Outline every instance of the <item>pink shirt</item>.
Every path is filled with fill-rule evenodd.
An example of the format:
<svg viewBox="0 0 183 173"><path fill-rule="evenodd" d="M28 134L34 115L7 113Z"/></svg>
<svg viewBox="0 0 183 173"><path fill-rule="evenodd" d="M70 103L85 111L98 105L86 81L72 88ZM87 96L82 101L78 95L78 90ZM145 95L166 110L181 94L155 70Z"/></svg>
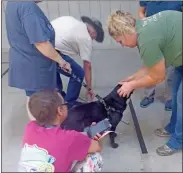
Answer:
<svg viewBox="0 0 183 173"><path fill-rule="evenodd" d="M49 128L45 128L37 125L35 121L31 121L26 126L24 135L23 140L23 144L21 158L19 164L19 171L24 172L36 171L41 172L47 171L52 172L70 172L73 161L77 160L79 161L84 160L87 155L88 150L92 140L88 137L78 132L74 131L67 131L62 129L58 127Z"/></svg>

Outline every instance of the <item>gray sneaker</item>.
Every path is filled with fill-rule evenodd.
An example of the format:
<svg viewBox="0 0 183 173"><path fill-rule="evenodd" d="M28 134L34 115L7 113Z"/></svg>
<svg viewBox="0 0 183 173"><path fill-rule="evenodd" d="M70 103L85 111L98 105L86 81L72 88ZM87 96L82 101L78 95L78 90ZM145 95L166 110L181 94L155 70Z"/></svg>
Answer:
<svg viewBox="0 0 183 173"><path fill-rule="evenodd" d="M173 154L179 151L180 151L182 150L174 149L170 148L169 146L165 144L166 145L161 146L156 149L156 153L161 156L168 156Z"/></svg>

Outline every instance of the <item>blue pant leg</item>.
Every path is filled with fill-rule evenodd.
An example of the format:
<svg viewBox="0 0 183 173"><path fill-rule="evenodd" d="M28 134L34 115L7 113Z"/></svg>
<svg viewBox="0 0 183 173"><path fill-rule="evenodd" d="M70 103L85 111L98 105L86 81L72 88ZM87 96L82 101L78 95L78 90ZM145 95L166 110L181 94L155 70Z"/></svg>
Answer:
<svg viewBox="0 0 183 173"><path fill-rule="evenodd" d="M177 97L177 116L176 121L175 128L174 132L171 137L167 144L170 147L176 149L182 149L182 141L183 143L182 138L182 80L178 90Z"/></svg>
<svg viewBox="0 0 183 173"><path fill-rule="evenodd" d="M171 134L173 134L175 131L175 127L177 120L177 94L182 78L182 67L176 67L173 74L172 87L172 113L171 117L170 122L165 128L165 130L169 132Z"/></svg>

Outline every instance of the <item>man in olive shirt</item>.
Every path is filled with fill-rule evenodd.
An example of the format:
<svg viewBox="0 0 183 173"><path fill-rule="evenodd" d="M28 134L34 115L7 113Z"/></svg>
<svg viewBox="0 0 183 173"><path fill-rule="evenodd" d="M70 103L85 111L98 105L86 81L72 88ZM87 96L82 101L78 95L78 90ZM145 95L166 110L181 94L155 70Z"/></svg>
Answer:
<svg viewBox="0 0 183 173"><path fill-rule="evenodd" d="M182 13L177 11L163 11L141 20L136 20L130 13L126 13L121 11L117 11L109 17L108 26L108 30L110 35L119 43L123 46L133 48L137 46L144 64L144 65L141 69L131 76L125 79L120 82L122 85L118 92L119 96L127 96L134 90L138 88L142 88L155 85L161 82L165 79L166 70L166 66L174 66L175 70L173 75L172 88L172 114L170 122L165 128L155 130L155 134L162 137L170 137L169 141L164 145L157 148L157 153L160 155L170 155L178 151L182 150L182 69L183 65L182 60Z"/></svg>

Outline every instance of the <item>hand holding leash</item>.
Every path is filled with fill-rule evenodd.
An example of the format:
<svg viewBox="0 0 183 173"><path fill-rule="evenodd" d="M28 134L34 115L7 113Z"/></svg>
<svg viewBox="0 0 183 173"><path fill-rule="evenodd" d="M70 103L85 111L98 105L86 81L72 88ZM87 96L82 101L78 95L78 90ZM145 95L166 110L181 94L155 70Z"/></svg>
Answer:
<svg viewBox="0 0 183 173"><path fill-rule="evenodd" d="M66 72L70 74L72 73L72 71L70 63L69 63L65 61L63 61L63 62L59 64L60 68L64 70Z"/></svg>
<svg viewBox="0 0 183 173"><path fill-rule="evenodd" d="M86 90L86 95L88 99L88 96L90 100L93 101L94 97L95 99L95 94L92 89L90 90Z"/></svg>

